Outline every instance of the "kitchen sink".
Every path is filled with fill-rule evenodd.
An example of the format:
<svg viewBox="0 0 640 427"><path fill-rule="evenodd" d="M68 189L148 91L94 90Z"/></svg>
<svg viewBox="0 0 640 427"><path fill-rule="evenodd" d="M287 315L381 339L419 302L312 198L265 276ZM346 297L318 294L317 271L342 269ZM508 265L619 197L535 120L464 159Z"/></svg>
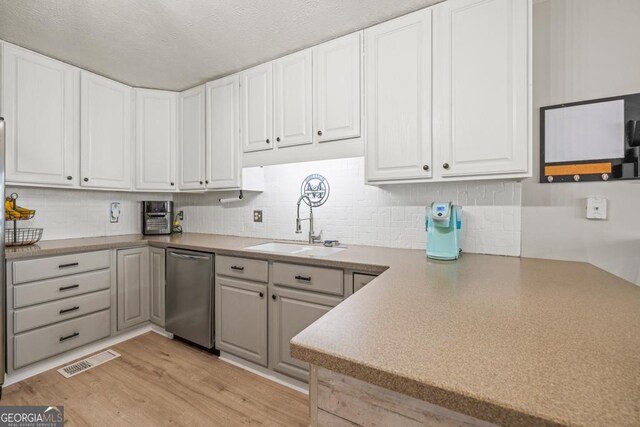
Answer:
<svg viewBox="0 0 640 427"><path fill-rule="evenodd" d="M273 253L296 255L312 257L326 257L343 251L347 248L317 246L297 244L283 243L271 242L244 248L244 249L262 252Z"/></svg>

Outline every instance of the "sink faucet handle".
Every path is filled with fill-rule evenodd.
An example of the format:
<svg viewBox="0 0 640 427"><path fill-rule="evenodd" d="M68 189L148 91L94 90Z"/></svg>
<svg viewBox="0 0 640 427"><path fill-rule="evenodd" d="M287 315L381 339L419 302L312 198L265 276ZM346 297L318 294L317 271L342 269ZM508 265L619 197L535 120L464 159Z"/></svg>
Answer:
<svg viewBox="0 0 640 427"><path fill-rule="evenodd" d="M312 243L321 242L322 240L322 236L323 230L319 230L321 231L317 234L319 235L312 235Z"/></svg>

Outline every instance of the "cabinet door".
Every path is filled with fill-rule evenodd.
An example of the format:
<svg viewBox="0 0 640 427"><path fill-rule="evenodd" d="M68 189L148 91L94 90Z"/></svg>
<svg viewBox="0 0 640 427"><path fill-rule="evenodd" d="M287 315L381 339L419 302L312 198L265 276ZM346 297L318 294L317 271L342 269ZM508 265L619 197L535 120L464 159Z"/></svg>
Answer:
<svg viewBox="0 0 640 427"><path fill-rule="evenodd" d="M171 191L176 189L175 182L175 160L177 133L177 94L173 92L143 89L136 89L136 157L137 161L136 176L136 190L162 190Z"/></svg>
<svg viewBox="0 0 640 427"><path fill-rule="evenodd" d="M133 152L131 141L131 99L132 89L125 85L88 72L81 71L81 186L92 188L131 189L131 160Z"/></svg>
<svg viewBox="0 0 640 427"><path fill-rule="evenodd" d="M122 330L136 325L149 320L149 256L148 247L123 250L118 250L117 259L117 301L118 314L117 318L118 330Z"/></svg>
<svg viewBox="0 0 640 427"><path fill-rule="evenodd" d="M207 83L206 87L207 97L207 115L206 119L207 127L206 139L207 177L207 188L220 189L226 189L241 188L241 161L239 115L239 76L236 74L222 79Z"/></svg>
<svg viewBox="0 0 640 427"><path fill-rule="evenodd" d="M313 143L312 128L312 49L307 49L279 59L274 62L274 118L275 122L274 131L277 147L283 147L309 144Z"/></svg>
<svg viewBox="0 0 640 427"><path fill-rule="evenodd" d="M314 128L316 132L316 141L321 142L361 137L361 32L357 32L314 47L314 103L313 107L314 115Z"/></svg>
<svg viewBox="0 0 640 427"><path fill-rule="evenodd" d="M266 299L267 285L217 276L216 280L215 293L215 308L216 348L230 353L263 366L267 366L267 303Z"/></svg>
<svg viewBox="0 0 640 427"><path fill-rule="evenodd" d="M528 0L451 0L436 6L434 41L435 50L435 111L441 116L435 137L442 149L436 170L444 177L517 173L527 172L529 160L529 143L528 128L529 104L528 100L529 4Z"/></svg>
<svg viewBox="0 0 640 427"><path fill-rule="evenodd" d="M2 113L6 121L6 183L24 183L75 187L78 182L78 172L79 139L78 131L79 109L79 71L71 66L7 44L2 44Z"/></svg>
<svg viewBox="0 0 640 427"><path fill-rule="evenodd" d="M308 363L293 358L290 354L290 343L291 339L342 301L341 298L330 297L308 292L280 288L275 287L271 296L270 319L270 367L277 371L304 381L308 381Z"/></svg>
<svg viewBox="0 0 640 427"><path fill-rule="evenodd" d="M370 282L378 276L373 275L357 273L353 273L353 291L354 293L360 290L361 289Z"/></svg>
<svg viewBox="0 0 640 427"><path fill-rule="evenodd" d="M268 150L273 148L273 64L269 62L240 73L241 87L241 138L244 152Z"/></svg>
<svg viewBox="0 0 640 427"><path fill-rule="evenodd" d="M367 89L367 112L366 177L368 181L401 180L421 180L431 177L432 141L431 100L431 86L432 82L431 67L432 60L431 41L432 37L431 10L425 9L375 26L365 30Z"/></svg>
<svg viewBox="0 0 640 427"><path fill-rule="evenodd" d="M149 247L150 261L150 320L157 325L164 327L165 323L165 250L159 248Z"/></svg>
<svg viewBox="0 0 640 427"><path fill-rule="evenodd" d="M196 190L205 188L205 121L206 95L205 86L202 85L180 93L180 106L179 110L180 120L179 155L179 188L182 190Z"/></svg>

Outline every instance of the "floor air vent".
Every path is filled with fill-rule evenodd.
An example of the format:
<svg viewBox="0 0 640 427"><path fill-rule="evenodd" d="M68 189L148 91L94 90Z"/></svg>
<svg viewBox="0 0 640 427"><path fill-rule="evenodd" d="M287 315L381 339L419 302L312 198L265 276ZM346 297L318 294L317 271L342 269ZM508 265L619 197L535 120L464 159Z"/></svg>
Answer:
<svg viewBox="0 0 640 427"><path fill-rule="evenodd" d="M59 369L58 372L66 378L69 378L80 373L107 362L120 356L120 354L110 349L94 355Z"/></svg>

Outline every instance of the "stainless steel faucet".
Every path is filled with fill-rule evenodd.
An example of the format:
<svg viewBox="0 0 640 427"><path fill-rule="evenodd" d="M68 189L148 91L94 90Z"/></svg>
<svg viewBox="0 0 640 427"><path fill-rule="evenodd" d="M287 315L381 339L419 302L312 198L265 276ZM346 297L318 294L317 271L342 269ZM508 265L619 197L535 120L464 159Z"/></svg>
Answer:
<svg viewBox="0 0 640 427"><path fill-rule="evenodd" d="M319 242L322 240L322 230L318 235L314 235L314 224L313 211L310 198L305 195L301 195L297 202L297 207L296 228L295 232L298 234L302 233L301 222L307 220L309 221L309 230L308 243L311 244ZM300 218L300 207L301 203L305 198L309 205L309 218Z"/></svg>

